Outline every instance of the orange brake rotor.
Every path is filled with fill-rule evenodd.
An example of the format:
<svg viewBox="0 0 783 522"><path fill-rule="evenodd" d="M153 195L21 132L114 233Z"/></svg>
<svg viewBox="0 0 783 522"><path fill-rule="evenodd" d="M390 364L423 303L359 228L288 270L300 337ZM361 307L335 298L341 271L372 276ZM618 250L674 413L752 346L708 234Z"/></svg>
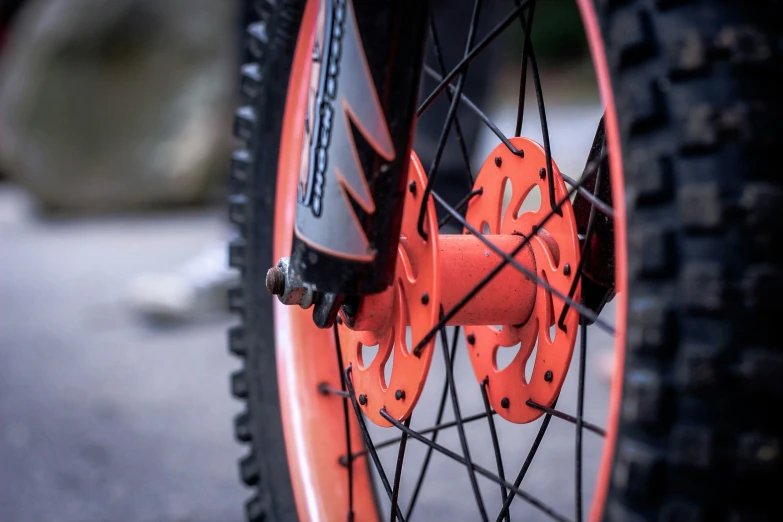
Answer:
<svg viewBox="0 0 783 522"><path fill-rule="evenodd" d="M424 346L418 356L411 351L437 322L439 317L440 283L438 268L438 226L432 198L427 202L424 228L427 238L422 238L418 232L417 221L427 179L422 166L415 154L411 151L411 159L396 267L396 274L392 290L364 297L361 303L358 316L363 318L361 324L352 324L352 330L346 326L347 317L341 312L338 330L345 367L351 366L352 380L361 409L371 421L382 426L392 425L379 414L383 407L394 418L401 421L409 417L422 391L432 358L434 339ZM377 345L377 352L371 357L367 356L375 349L366 349ZM410 325L411 343L407 339L407 325Z"/></svg>
<svg viewBox="0 0 783 522"><path fill-rule="evenodd" d="M559 394L570 363L578 329L578 312L570 307L562 327L557 324L566 303L538 284L533 310L528 320L520 325L484 326L465 326L465 333L474 371L479 381L488 380L487 390L490 404L503 418L516 423L528 423L541 416L543 412L526 404L528 400L550 407ZM576 224L570 201L563 203L561 215L555 213L533 234L534 229L551 211L544 149L537 143L527 138L511 138L511 144L525 152L523 157L515 155L504 145L499 145L484 163L475 182L474 189L483 189L483 193L470 201L466 217L467 221L478 230L491 234L515 234L533 238L529 241L534 254L536 276L564 295L568 294L579 260L579 247ZM552 163L555 202L561 201L567 193L558 168ZM527 197L537 186L541 195L538 210L526 210L521 208ZM508 365L500 369L498 365L498 354L503 350L511 350L518 345L519 350ZM507 208L503 211L506 180L510 182L511 195ZM529 380L525 376L527 362L534 355L532 374ZM573 301L579 302L580 290L578 286Z"/></svg>

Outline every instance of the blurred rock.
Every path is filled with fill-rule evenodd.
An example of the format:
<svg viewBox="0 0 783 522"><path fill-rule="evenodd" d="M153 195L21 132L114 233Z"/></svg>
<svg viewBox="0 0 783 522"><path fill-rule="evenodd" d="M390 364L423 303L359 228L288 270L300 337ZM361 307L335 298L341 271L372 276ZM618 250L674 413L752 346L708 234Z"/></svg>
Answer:
<svg viewBox="0 0 783 522"><path fill-rule="evenodd" d="M53 211L106 211L158 205L191 203L201 200L224 174L229 143L231 107L234 90L236 47L235 2L205 0L33 0L19 16L0 66L0 157L9 175L33 194L39 204Z"/></svg>

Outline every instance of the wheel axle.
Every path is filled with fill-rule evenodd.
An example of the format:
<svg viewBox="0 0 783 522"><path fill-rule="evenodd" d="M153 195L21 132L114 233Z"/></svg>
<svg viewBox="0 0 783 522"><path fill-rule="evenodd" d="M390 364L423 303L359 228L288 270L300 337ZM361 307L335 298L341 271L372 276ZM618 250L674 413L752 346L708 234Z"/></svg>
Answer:
<svg viewBox="0 0 783 522"><path fill-rule="evenodd" d="M447 324L452 325L472 325L503 324L521 325L528 320L534 307L536 294L535 283L508 263L493 279L470 299ZM441 305L444 310L449 310L460 304L473 288L503 261L498 254L488 249L481 240L470 234L460 235L439 235L439 259L441 287ZM360 331L374 331L382 329L392 319L395 289L391 287L384 292L364 297L355 314L350 316L344 308L341 315L348 328ZM509 234L505 235L490 235L486 237L505 252L513 252L524 240L524 236ZM522 248L515 257L516 261L534 274L536 266L532 248L528 245ZM405 253L407 238L401 238L401 247ZM422 303L427 304L429 300L425 293L422 297ZM415 267L415 259L410 261Z"/></svg>

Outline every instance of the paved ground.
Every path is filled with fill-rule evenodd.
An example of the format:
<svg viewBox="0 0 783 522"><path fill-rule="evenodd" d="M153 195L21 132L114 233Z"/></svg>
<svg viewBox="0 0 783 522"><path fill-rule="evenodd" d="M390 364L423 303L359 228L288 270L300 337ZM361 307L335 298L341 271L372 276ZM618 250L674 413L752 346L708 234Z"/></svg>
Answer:
<svg viewBox="0 0 783 522"><path fill-rule="evenodd" d="M232 441L231 419L239 406L228 397L227 375L238 363L226 354L223 332L232 319L218 318L196 325L164 329L151 327L131 315L124 301L127 282L140 272L172 270L209 242L226 235L221 213L211 211L106 219L47 222L34 219L22 194L7 186L0 188L0 517L3 522L216 522L239 522L246 493L238 484L235 462L243 450ZM524 484L528 490L560 506L564 515L573 513L573 426L555 419ZM425 520L477 520L465 471L443 457L434 458L430 471L431 481L416 511ZM568 113L582 123L560 133L553 144L564 172L581 171L598 110L590 108ZM591 334L586 417L602 425L609 384L598 375L601 358L611 342L606 335ZM539 426L510 426L502 422L500 437L506 451L506 470L513 479ZM485 422L478 421L467 429L476 461L491 469L495 467ZM585 437L585 498L589 500L600 449L600 439L589 433ZM459 394L464 415L482 411L477 385ZM559 407L566 412L575 412L575 377L569 375ZM443 362L436 357L426 394L438 395L443 372ZM476 383L464 353L460 353L456 373L469 384ZM411 442L406 469L414 473L424 450ZM497 507L500 495L497 487L482 482L487 503ZM413 426L431 423L433 407L416 414ZM515 503L527 521L542 519L531 507ZM452 449L460 447L454 431L439 439ZM391 473L396 452L389 450L382 457ZM379 429L373 432L377 440L389 433ZM411 490L403 486L403 501Z"/></svg>
<svg viewBox="0 0 783 522"><path fill-rule="evenodd" d="M210 212L120 219L44 223L33 219L23 210L21 194L4 188L0 194L0 424L0 519L4 522L75 522L120 521L193 522L240 521L245 494L238 483L235 461L242 451L232 440L231 417L239 407L228 395L227 374L238 364L226 354L224 332L229 319L174 329L155 329L138 321L125 306L124 297L129 279L142 272L173 269L198 251L207 240L222 236L224 229L219 216Z"/></svg>

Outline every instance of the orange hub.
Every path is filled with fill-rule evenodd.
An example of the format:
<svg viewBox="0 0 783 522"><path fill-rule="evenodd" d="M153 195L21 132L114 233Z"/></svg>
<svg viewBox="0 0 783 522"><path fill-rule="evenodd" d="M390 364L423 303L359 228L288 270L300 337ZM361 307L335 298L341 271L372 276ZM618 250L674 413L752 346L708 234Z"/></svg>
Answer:
<svg viewBox="0 0 783 522"><path fill-rule="evenodd" d="M521 324L527 321L532 312L536 292L535 283L531 280L521 276L517 268L508 263L494 278L457 311L447 324L452 325ZM440 289L441 301L444 311L451 310L480 283L482 279L502 262L503 258L488 248L484 242L472 235L440 235L438 239L439 247L438 279L443 282ZM363 299L355 316L341 315L350 329L362 332L362 340L374 341L377 337L372 332L384 331L395 316L395 295L399 292L394 286L383 292ZM486 235L488 240L505 252L513 252L525 239L520 235ZM531 245L524 245L513 259L535 274L535 261ZM398 262L418 262L410 254L410 239L404 236L400 240L405 257L401 254Z"/></svg>
<svg viewBox="0 0 783 522"><path fill-rule="evenodd" d="M334 354L334 334L316 327L308 310L274 303L277 370L287 454L300 520L336 520L344 516L350 495L346 468L337 463L345 451L342 400L317 392L323 382L339 389L341 375ZM557 330L554 343L548 342L546 324L553 324L564 303L552 295L551 316L547 313L549 293L534 287L532 296L525 297L525 285L533 285L509 265L494 279L503 278L503 284L490 283L452 321L465 326L476 342L467 344L478 380L488 377L490 401L503 417L518 421L533 420L540 412L523 406L527 398L548 406L559 391L572 350L577 320L575 311L568 312L565 332ZM599 521L607 494L621 400L626 313L626 240L623 174L617 118L603 43L591 0L578 0L605 106L615 218L617 278L616 359L606 437L590 520ZM298 174L319 1L308 1L297 45L287 102L278 176L274 229L275 259L290 255ZM529 140L513 139L514 145L525 150L525 159L516 158L501 146L482 168L476 186L485 192L471 202L467 219L482 232L486 220L493 242L506 251L513 250L521 234L529 234L531 219L502 213L504 178L512 179L512 202L519 202L526 187L539 186L542 195L548 195L548 185L535 179L545 162L540 147ZM490 251L483 262L472 253L486 250L467 247L470 236L439 236L435 255L424 262L433 267L429 281L415 286L417 291L443 280L440 299L445 311L471 287L499 257ZM557 270L570 258L573 271L576 265L576 233L570 206L564 204L563 217L553 216L544 227L547 233L521 252L515 259L560 290L565 290ZM398 419L410 414L416 394L407 390L421 390L433 351L430 344L422 352L423 363L411 365L413 377L393 376L390 386L379 386L381 374L359 369L360 349L346 350L347 341L358 341L361 334L339 327L346 362L353 363L353 380L367 379L362 390L381 389L380 397L369 397L364 411L377 423L388 425L372 411L396 403L394 378L407 382L406 396L394 414ZM420 309L406 294L394 308L394 294L413 288L406 272L402 282L390 291L364 299L354 326L379 332L401 322L399 315L393 322L389 317L403 310L406 321ZM510 366L498 371L494 352L508 349L513 333L525 329L538 347L532 381L526 383L522 361L532 354L521 350ZM354 511L367 521L377 519L374 492L368 466L354 465ZM409 215L414 197L406 199L406 239L418 237ZM363 444L356 420L352 415L349 434L355 448ZM410 174L423 193L425 179L416 160ZM420 260L410 254L414 248L404 245L399 255L408 257L413 275ZM565 193L558 171L554 168L556 199ZM421 323L434 323L437 307L431 306ZM553 382L541 385L541 373L552 368ZM436 230L431 203L425 227ZM528 307L530 311L521 328L513 327ZM393 348L388 341L376 359ZM494 166L494 156L502 158L500 167ZM545 200L538 216L549 209ZM509 298L505 292L512 287L517 290ZM499 333L491 326L478 325L504 325ZM509 408L502 407L504 397L509 398ZM511 309L519 316L503 317ZM433 252L434 244L420 250Z"/></svg>
<svg viewBox="0 0 783 522"><path fill-rule="evenodd" d="M449 324L465 326L466 341L476 376L480 382L488 381L488 396L493 407L506 419L518 423L530 422L542 414L541 410L527 405L528 399L550 407L560 391L571 359L577 331L578 313L570 309L561 325L556 324L566 303L535 282L534 277L567 295L578 264L579 247L573 211L569 203L563 204L561 214L552 215L528 243L535 224L542 222L550 210L544 150L530 139L514 138L513 145L525 151L525 157L517 157L501 144L482 168L474 187L483 191L470 202L466 220L504 253L517 252L514 259L527 273L508 263L450 319ZM341 312L340 338L346 365L352 365L356 392L365 415L381 426L390 425L378 412L383 408L400 421L410 416L424 384L432 357L432 340L418 356L410 351L437 323L441 306L444 312L455 308L503 258L466 230L464 235L427 234L428 240L418 236L416 222L426 179L418 159L413 154L409 178L414 188L407 192L395 282L387 291L364 298L353 317ZM567 193L557 167L553 165L555 200L563 199ZM519 345L518 351L508 366L498 366L498 353ZM523 204L536 186L542 196L534 209L526 210ZM425 228L428 232L437 226L430 200ZM531 379L525 378L525 369L535 350ZM408 325L411 329L411 340L405 339ZM573 300L579 300L578 286Z"/></svg>
<svg viewBox="0 0 783 522"><path fill-rule="evenodd" d="M429 342L417 357L411 351L438 321L441 283L438 273L438 228L432 200L428 201L424 228L428 239L421 238L417 229L418 214L427 180L418 158L412 153L409 175L410 190L406 191L405 211L402 222L395 280L388 291L364 298L356 321L340 313L339 337L345 366L351 366L353 383L362 411L376 424L383 426L392 425L379 414L383 407L395 419L404 420L410 415L423 388L432 358L434 340ZM364 346L370 347L379 346L372 359L363 357ZM412 343L406 341L407 325L411 326ZM392 370L387 380L388 364Z"/></svg>
<svg viewBox="0 0 783 522"><path fill-rule="evenodd" d="M490 404L503 418L516 423L530 422L541 416L543 412L526 404L528 400L551 407L562 387L572 355L578 328L578 312L570 308L562 327L557 324L565 302L538 284L536 288L532 312L523 324L503 323L499 321L484 323L498 326L469 326L464 329L476 378L481 382L488 380L487 390ZM568 294L579 260L579 247L576 224L571 204L567 203L561 207L562 215L554 214L533 234L535 225L542 222L551 211L544 149L540 145L526 138L514 138L510 141L516 148L524 151L524 157L516 156L502 144L496 148L482 167L475 183L475 189L482 188L484 192L470 201L466 217L470 224L480 230L488 230L490 234L532 236L530 243L535 261L534 273L538 278L564 294ZM553 164L555 201L561 201L567 193L558 168ZM498 364L498 351L509 350L518 345L519 349L509 364L501 369ZM522 206L537 186L540 197L540 202L531 201L536 208L528 210ZM535 350L532 373L529 381L525 376L526 365ZM579 301L578 287L573 299ZM508 302L510 306L519 306L513 302Z"/></svg>

